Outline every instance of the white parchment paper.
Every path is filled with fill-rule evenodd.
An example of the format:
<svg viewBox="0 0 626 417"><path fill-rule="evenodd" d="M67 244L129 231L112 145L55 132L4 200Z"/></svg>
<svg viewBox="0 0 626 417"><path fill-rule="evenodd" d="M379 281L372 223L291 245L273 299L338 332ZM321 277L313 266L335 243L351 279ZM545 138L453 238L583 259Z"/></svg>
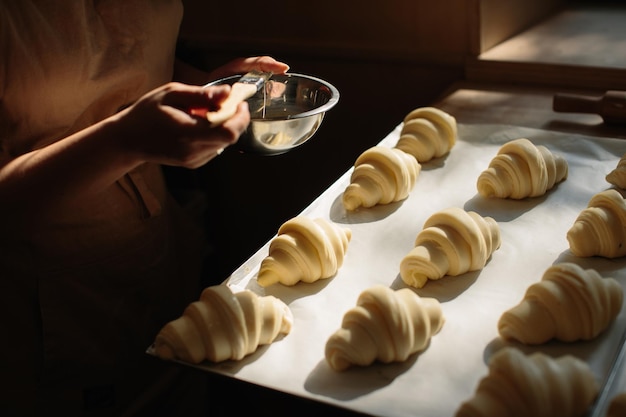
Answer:
<svg viewBox="0 0 626 417"><path fill-rule="evenodd" d="M626 141L567 134L501 125L459 125L459 140L447 156L424 164L415 186L405 201L347 213L341 205L341 194L349 182L351 168L305 210L302 215L327 218L352 230L352 237L343 266L334 277L311 284L301 283L293 287L277 285L262 289L255 281L259 263L267 253L267 244L231 276L227 283L236 288L248 288L260 294L270 294L280 298L290 306L296 319L291 333L239 362L204 364L200 368L285 392L369 414L390 417L413 416L430 417L453 416L460 403L471 397L480 379L486 375L488 358L504 344L497 334L497 322L502 313L519 302L528 286L540 280L547 267L556 262L571 261L617 279L626 290L626 259L575 258L569 251L566 233L594 194L610 187L605 178L626 151ZM341 373L333 372L324 359L324 347L327 339L340 325L344 313L355 305L359 293L374 284L383 284L397 289L405 286L399 276L400 261L410 250L426 219L435 212L453 205L496 219L500 227L503 243L481 271L429 282L421 289L415 290L419 295L439 299L446 320L441 332L434 336L426 350L411 357L405 363L375 364L366 368L353 368ZM517 201L480 198L476 190L476 180L504 142L523 136L565 157L569 166L569 177L542 197ZM626 312L624 307L616 320L596 341L565 343L551 342L541 346L519 347L526 352L540 351L556 356L571 354L588 362L601 385L611 376L614 383L604 398L626 388L623 367L612 373L626 327ZM394 147L401 128L400 124L379 144Z"/></svg>

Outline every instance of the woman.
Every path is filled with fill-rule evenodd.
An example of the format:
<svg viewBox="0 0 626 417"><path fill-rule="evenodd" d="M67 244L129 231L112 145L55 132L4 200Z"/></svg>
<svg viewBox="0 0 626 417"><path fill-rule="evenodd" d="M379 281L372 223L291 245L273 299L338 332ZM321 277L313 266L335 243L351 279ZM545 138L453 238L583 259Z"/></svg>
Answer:
<svg viewBox="0 0 626 417"><path fill-rule="evenodd" d="M240 104L235 115L218 128L211 128L202 113L217 108L229 91L229 87L200 88L208 80L253 69L283 73L289 66L266 56L236 60L205 76L175 62L175 45L183 10L181 0L86 0L82 1L0 0L0 196L1 229L0 236L0 320L5 338L0 351L2 375L10 387L1 394L0 411L3 415L195 415L205 401L201 374L154 359L144 352L162 325L179 315L186 304L198 298L200 270L206 247L202 231L172 197L165 184L161 165L196 168L216 157L223 148L235 142L246 127L250 117L245 103ZM172 83L174 79L197 84Z"/></svg>

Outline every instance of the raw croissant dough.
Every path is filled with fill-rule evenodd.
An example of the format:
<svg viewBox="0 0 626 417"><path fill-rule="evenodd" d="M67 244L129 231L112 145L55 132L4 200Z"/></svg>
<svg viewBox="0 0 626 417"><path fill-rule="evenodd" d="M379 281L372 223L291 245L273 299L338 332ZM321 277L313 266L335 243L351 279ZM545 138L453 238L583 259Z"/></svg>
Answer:
<svg viewBox="0 0 626 417"><path fill-rule="evenodd" d="M449 114L439 109L432 107L422 107L412 111L405 117L396 148L400 149L409 154L413 155L418 162L423 163L429 161L434 158L440 157L448 153L456 143L457 135L457 126L456 119Z"/></svg>
<svg viewBox="0 0 626 417"><path fill-rule="evenodd" d="M346 210L353 211L360 207L368 208L380 204L387 204L405 199L414 186L421 169L420 162L425 162L435 157L439 157L449 152L456 142L457 134L457 126L455 118L439 109L431 107L424 107L413 110L405 117L399 140L394 148L375 146L364 151L356 160L349 184L344 191L342 201Z"/></svg>
<svg viewBox="0 0 626 417"><path fill-rule="evenodd" d="M492 417L496 416L519 417L583 417L598 395L599 385L591 369L587 363L573 356L566 355L556 359L539 352L527 356L517 349L509 347L497 351L489 360L489 373L479 383L473 397L460 405L454 417Z"/></svg>
<svg viewBox="0 0 626 417"><path fill-rule="evenodd" d="M400 271L402 280L408 285L418 288L424 287L428 279L434 280L439 279L446 275L456 276L467 272L482 269L493 252L500 247L500 230L496 221L490 217L482 217L475 212L468 212L460 208L453 207L439 211L433 215L425 222L423 230L416 236L415 247L401 260Z"/></svg>
<svg viewBox="0 0 626 417"><path fill-rule="evenodd" d="M610 172L606 177L606 181L615 186L621 189L626 189L626 153L621 158L617 165L615 169Z"/></svg>
<svg viewBox="0 0 626 417"><path fill-rule="evenodd" d="M273 296L260 296L248 290L233 293L227 285L223 284L204 288L199 300L189 304L181 317L166 324L157 335L154 345L155 354L162 359L179 359L186 362L197 364L207 359L213 362L219 362L230 359L239 360L256 350L258 346L272 343L281 334L287 335L291 330L293 317L287 305Z"/></svg>
<svg viewBox="0 0 626 417"><path fill-rule="evenodd" d="M541 344L552 339L568 342L593 339L607 328L621 310L623 298L623 292L619 283L614 278L602 278L599 273L592 269L585 270L574 263L563 263L553 265L546 270L541 281L530 286L519 304L503 314L498 323L498 330L503 339L516 340L525 344Z"/></svg>
<svg viewBox="0 0 626 417"><path fill-rule="evenodd" d="M587 208L581 211L574 223L567 233L567 238L570 249L575 256L580 257L602 256L608 258L616 258L626 255L626 201L619 192L613 189L609 189L598 193L591 198Z"/></svg>
<svg viewBox="0 0 626 417"><path fill-rule="evenodd" d="M477 182L477 188L480 195L486 197L521 199L528 197L535 197L543 195L556 184L566 179L568 172L568 166L566 161L563 157L553 154L545 147L541 145L536 146L529 140L525 138L520 138L505 143L491 161L488 168L479 175Z"/></svg>
<svg viewBox="0 0 626 417"><path fill-rule="evenodd" d="M325 347L325 357L330 366L336 371L342 371L353 365L368 366L377 360L384 363L405 361L410 355L425 349L432 336L439 332L444 322L440 304L435 298L422 298L409 288L394 290L382 285L376 285L360 293L357 302L357 306L351 309L344 315L341 327L328 340Z"/></svg>
<svg viewBox="0 0 626 417"><path fill-rule="evenodd" d="M279 229L277 235L270 243L268 256L261 261L257 279L258 284L264 287L277 283L291 286L301 281L311 283L324 278L328 278L334 275L342 265L352 235L350 229L340 226L322 218L312 219L305 216L297 216L283 223Z"/></svg>
<svg viewBox="0 0 626 417"><path fill-rule="evenodd" d="M398 149L381 146L375 146L363 152L356 160L349 184L344 191L342 201L346 210L354 210L362 206L368 208L380 204L387 204L405 199L414 186L421 169L419 163L410 155Z"/></svg>

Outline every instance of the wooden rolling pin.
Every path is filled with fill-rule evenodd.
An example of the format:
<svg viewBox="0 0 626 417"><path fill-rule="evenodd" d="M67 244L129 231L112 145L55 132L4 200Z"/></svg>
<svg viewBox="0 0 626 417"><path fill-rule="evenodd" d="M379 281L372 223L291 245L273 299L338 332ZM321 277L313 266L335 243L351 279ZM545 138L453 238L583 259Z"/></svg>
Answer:
<svg viewBox="0 0 626 417"><path fill-rule="evenodd" d="M553 98L553 110L557 112L580 113L587 113L600 115L606 124L626 125L626 91L608 90L602 96L594 97L570 94L560 93L555 94Z"/></svg>

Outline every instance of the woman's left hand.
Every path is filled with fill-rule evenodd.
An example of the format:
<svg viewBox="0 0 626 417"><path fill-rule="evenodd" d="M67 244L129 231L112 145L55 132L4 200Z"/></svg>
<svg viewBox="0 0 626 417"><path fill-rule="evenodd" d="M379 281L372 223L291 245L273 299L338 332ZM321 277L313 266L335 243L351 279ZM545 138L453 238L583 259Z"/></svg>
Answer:
<svg viewBox="0 0 626 417"><path fill-rule="evenodd" d="M209 75L210 79L215 80L226 77L239 74L243 75L248 72L254 70L259 70L265 72L271 72L275 74L284 74L289 70L289 66L285 63L279 61L269 56L259 56L255 57L240 58L231 61L226 64L219 67L212 71Z"/></svg>

